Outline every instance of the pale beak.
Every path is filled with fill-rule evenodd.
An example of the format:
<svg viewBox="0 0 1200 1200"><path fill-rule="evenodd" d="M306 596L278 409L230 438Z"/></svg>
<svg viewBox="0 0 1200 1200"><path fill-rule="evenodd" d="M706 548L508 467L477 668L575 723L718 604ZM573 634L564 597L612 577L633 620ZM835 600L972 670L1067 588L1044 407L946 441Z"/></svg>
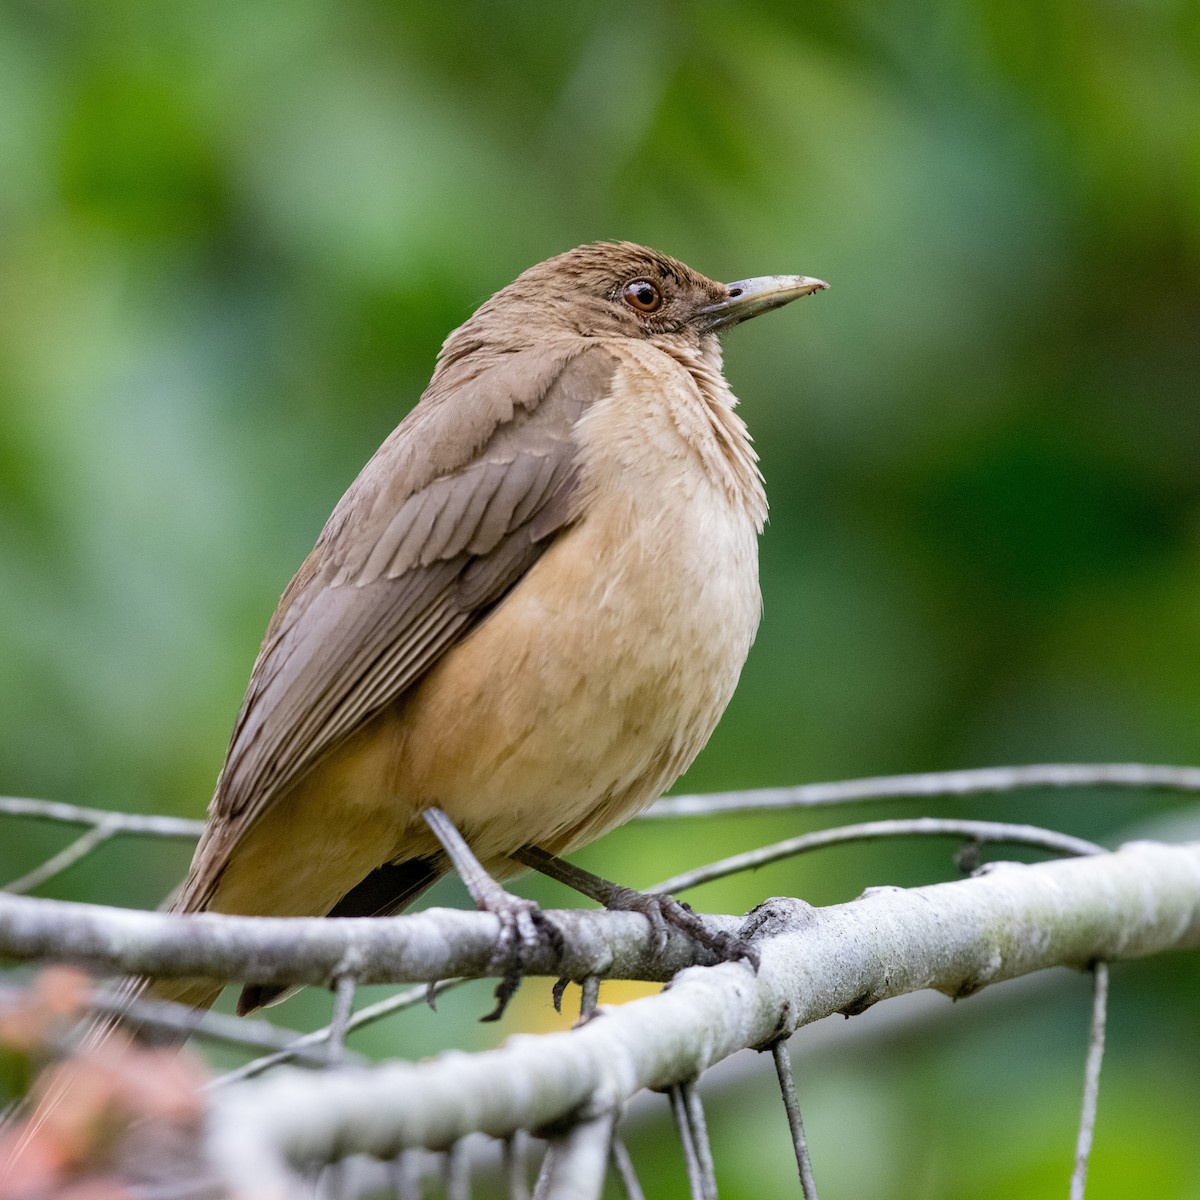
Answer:
<svg viewBox="0 0 1200 1200"><path fill-rule="evenodd" d="M709 332L736 324L767 311L781 307L800 297L828 288L829 284L819 279L797 275L777 275L746 279L727 284L728 298L700 310Z"/></svg>

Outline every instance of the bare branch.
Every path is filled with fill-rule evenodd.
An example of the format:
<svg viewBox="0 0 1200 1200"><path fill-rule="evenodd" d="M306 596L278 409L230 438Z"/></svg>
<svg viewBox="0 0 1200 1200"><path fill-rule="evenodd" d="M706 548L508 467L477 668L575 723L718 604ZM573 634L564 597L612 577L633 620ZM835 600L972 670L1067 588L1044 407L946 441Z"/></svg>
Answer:
<svg viewBox="0 0 1200 1200"><path fill-rule="evenodd" d="M790 1130L802 1192L803 1200L818 1200L817 1192L800 1108L795 1088L792 1066L786 1039L781 1038L773 1043L771 1048Z"/></svg>
<svg viewBox="0 0 1200 1200"><path fill-rule="evenodd" d="M287 1033L284 1043L277 1040L270 1044L279 1046L276 1051L246 1063L209 1081L206 1088L219 1087L258 1075L273 1067L296 1059L309 1060L309 1051L329 1041L333 1030L332 1024L302 1035ZM464 979L451 979L408 989L361 1009L350 1018L346 1026L347 1034L407 1009L428 1001L431 988L437 996L468 981ZM198 1031L201 1035L209 1033L209 1024L218 1014L208 1013ZM238 1024L251 1023L245 1018L221 1018L222 1021ZM223 1026L210 1036L221 1037L224 1033ZM268 1029L276 1028L267 1024Z"/></svg>
<svg viewBox="0 0 1200 1200"><path fill-rule="evenodd" d="M205 821L165 816L117 812L74 805L62 802L20 797L0 796L0 814L70 824L94 826L109 825L114 833L139 834L171 838L198 839L204 829Z"/></svg>
<svg viewBox="0 0 1200 1200"><path fill-rule="evenodd" d="M880 777L776 788L663 798L642 814L640 819L709 815L717 813L828 806L900 798L947 798L1035 789L1079 789L1112 788L1200 793L1200 768L1142 764L1042 764Z"/></svg>
<svg viewBox="0 0 1200 1200"><path fill-rule="evenodd" d="M650 892L676 893L711 881L824 847L846 843L902 837L956 837L982 843L1018 844L1065 855L1087 855L1105 853L1105 848L1094 843L1035 826L984 821L934 818L912 818L862 823L812 832L720 860L672 877L650 888Z"/></svg>
<svg viewBox="0 0 1200 1200"><path fill-rule="evenodd" d="M459 1141L449 1148L444 1160L444 1182L447 1200L470 1200L470 1162L463 1142Z"/></svg>
<svg viewBox="0 0 1200 1200"><path fill-rule="evenodd" d="M233 1016L211 1011L200 1015L193 1007L164 1000L132 999L117 992L94 991L89 1000L89 1007L96 1012L132 1018L136 1024L188 1035L253 1051L274 1050L280 1061L296 1058L315 1064L324 1065L324 1056L309 1055L308 1047L326 1039L310 1040L311 1035L303 1035L266 1021Z"/></svg>
<svg viewBox="0 0 1200 1200"><path fill-rule="evenodd" d="M597 977L593 976L585 979L581 982L580 1015L580 1021L589 1019L595 1014L598 1005L601 980Z"/></svg>
<svg viewBox="0 0 1200 1200"><path fill-rule="evenodd" d="M24 894L30 892L66 870L89 854L100 845L114 836L117 831L116 823L110 820L99 822L37 867L0 889L11 894Z"/></svg>
<svg viewBox="0 0 1200 1200"><path fill-rule="evenodd" d="M529 1200L528 1173L528 1138L521 1130L504 1142L503 1165L507 1187L507 1200Z"/></svg>
<svg viewBox="0 0 1200 1200"><path fill-rule="evenodd" d="M420 1000L427 989L414 989L351 1015L356 984L490 976L498 923L492 915L440 909L398 918L340 921L168 915L32 899L14 893L34 889L119 834L195 839L203 822L120 813L15 797L0 797L0 814L87 827L74 841L0 893L0 958L75 962L122 974L337 986L334 1020L313 1034L265 1036L251 1025L211 1016L199 1033L245 1046L280 1048L213 1082L233 1085L210 1093L209 1154L233 1192L259 1197L296 1195L297 1169L358 1154L410 1161L417 1146L442 1153L450 1196L470 1194L462 1138L478 1131L511 1142L523 1132L561 1128L546 1159L538 1196L597 1196L610 1157L630 1197L641 1192L612 1122L626 1100L645 1087L672 1091L696 1196L716 1195L700 1103L689 1081L740 1047L772 1047L787 1101L791 1071L783 1041L792 1029L832 1012L854 1015L882 999L928 986L958 998L1003 979L1055 965L1095 965L1096 987L1071 1197L1082 1199L1095 1121L1110 960L1200 944L1200 843L1174 847L1139 842L1112 854L1090 842L1027 825L932 818L865 823L806 834L677 875L654 890L676 891L825 846L885 837L942 835L979 843L1010 842L1080 859L1025 867L1000 863L969 880L910 890L874 888L856 901L816 911L796 900L770 900L743 924L733 917L702 917L708 928L753 940L763 957L757 975L745 963L712 965L712 956L676 934L660 954L644 917L632 913L560 912L552 915L567 944L563 953L544 943L531 957L527 973L582 979L581 1024L569 1033L514 1040L498 1051L367 1070L345 1064L344 1034ZM648 817L822 806L901 797L939 798L1044 788L1130 788L1200 792L1200 769L1127 764L1048 765L868 779L660 801ZM595 1010L600 978L672 980L671 989L615 1010ZM325 1042L331 1069L318 1078L287 1071L278 1082L243 1082L267 1067L305 1054ZM186 1031L198 1018L178 1006L138 1001L136 1018ZM789 1114L806 1198L815 1194L793 1093ZM515 1149L506 1181L514 1198L529 1193Z"/></svg>
<svg viewBox="0 0 1200 1200"><path fill-rule="evenodd" d="M720 793L666 797L642 814L640 820L741 811L825 806L899 798L946 798L1034 789L1080 789L1113 788L1200 793L1200 768L1151 764L1121 763L1113 764L1043 764L889 776ZM176 817L123 813L32 798L0 796L0 814L91 826L113 821L115 833L198 839L205 822Z"/></svg>
<svg viewBox="0 0 1200 1200"><path fill-rule="evenodd" d="M402 1154L394 1161L392 1175L393 1187L397 1200L423 1200L424 1192L422 1182L422 1165L420 1152L414 1151Z"/></svg>
<svg viewBox="0 0 1200 1200"><path fill-rule="evenodd" d="M327 1064L335 1067L344 1060L346 1035L352 1014L357 983L353 975L348 974L338 976L335 982L335 1000L332 1018L328 1027L327 1046Z"/></svg>
<svg viewBox="0 0 1200 1200"><path fill-rule="evenodd" d="M1108 963L1099 960L1094 967L1094 997L1088 1050L1085 1067L1085 1079L1080 1124L1076 1147L1075 1162L1070 1187L1070 1200L1083 1200L1085 1190L1097 1110L1100 1073L1104 1054L1109 974Z"/></svg>
<svg viewBox="0 0 1200 1200"><path fill-rule="evenodd" d="M672 1116L683 1152L688 1183L689 1200L714 1200L709 1181L706 1177L692 1127L689 1120L681 1085L677 1085L669 1089L668 1094Z"/></svg>
<svg viewBox="0 0 1200 1200"><path fill-rule="evenodd" d="M794 900L773 900L752 913L741 933L756 940L762 956L757 975L744 962L684 971L662 993L612 1009L570 1032L512 1039L499 1049L471 1056L452 1055L426 1062L334 1071L315 1079L293 1069L222 1092L209 1117L209 1153L231 1187L285 1196L292 1163L326 1161L355 1152L389 1159L410 1146L445 1146L475 1130L497 1138L617 1109L637 1091L683 1083L741 1048L767 1046L797 1027L835 1012L854 1014L887 997L929 987L960 998L992 983L1055 965L1077 965L1200 944L1200 844L1169 846L1142 842L1108 854L1022 866L1005 864L966 880L914 889L874 889L854 902L817 910ZM612 924L614 943L633 929L613 921L624 914L596 914Z"/></svg>
<svg viewBox="0 0 1200 1200"><path fill-rule="evenodd" d="M614 1132L611 1154L611 1162L616 1173L626 1200L645 1200L645 1195L638 1178L630 1155L624 1142L618 1134Z"/></svg>
<svg viewBox="0 0 1200 1200"><path fill-rule="evenodd" d="M611 1114L605 1113L575 1125L569 1132L551 1141L534 1194L534 1200L600 1200L607 1171L614 1120Z"/></svg>
<svg viewBox="0 0 1200 1200"><path fill-rule="evenodd" d="M351 975L360 983L394 983L491 976L500 922L490 913L437 909L391 918L260 918L208 913L184 916L0 894L0 954L14 959L70 961L107 972L167 978L200 977L261 983L329 984L339 976ZM661 954L656 951L647 919L639 914L568 910L551 914L567 941L561 954L545 943L530 953L527 974L666 980L682 967L715 960L683 934L673 933ZM736 917L710 918L714 930L727 931L737 927Z"/></svg>
<svg viewBox="0 0 1200 1200"><path fill-rule="evenodd" d="M698 1200L717 1200L717 1186L714 1163L704 1111L694 1081L681 1083L671 1090L671 1100L688 1160L689 1179L693 1178L697 1189Z"/></svg>

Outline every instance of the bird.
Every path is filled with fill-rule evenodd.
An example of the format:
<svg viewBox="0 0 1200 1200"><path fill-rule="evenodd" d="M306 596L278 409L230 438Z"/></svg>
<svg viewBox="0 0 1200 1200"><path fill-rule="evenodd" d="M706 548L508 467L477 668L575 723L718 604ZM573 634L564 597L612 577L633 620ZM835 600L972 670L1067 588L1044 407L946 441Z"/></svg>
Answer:
<svg viewBox="0 0 1200 1200"><path fill-rule="evenodd" d="M515 956L543 923L536 905L508 894L501 882L531 865L579 879L560 859L632 817L663 794L703 748L732 695L760 621L758 542L768 511L757 457L722 370L720 337L731 326L829 286L818 278L782 275L718 283L663 253L627 241L582 245L526 269L445 338L428 388L347 489L278 604L259 650L195 855L170 910L277 916L375 916L401 912L447 871L458 869L477 905L500 915L505 953ZM156 980L150 992L203 1010L217 998L219 982ZM284 988L249 984L241 992L241 1014L279 998ZM637 893L617 888L599 897L619 906Z"/></svg>

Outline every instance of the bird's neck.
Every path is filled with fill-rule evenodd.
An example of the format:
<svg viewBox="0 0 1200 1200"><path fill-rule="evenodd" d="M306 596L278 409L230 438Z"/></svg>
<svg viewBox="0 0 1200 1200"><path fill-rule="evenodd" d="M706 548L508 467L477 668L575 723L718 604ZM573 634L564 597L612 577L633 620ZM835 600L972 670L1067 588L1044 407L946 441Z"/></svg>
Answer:
<svg viewBox="0 0 1200 1200"><path fill-rule="evenodd" d="M767 501L757 456L747 426L735 410L738 402L724 377L720 344L715 337L706 337L697 345L667 342L659 345L690 374L703 403L702 408L711 436L699 447L711 472L721 481L731 498L751 516L760 532L767 517Z"/></svg>

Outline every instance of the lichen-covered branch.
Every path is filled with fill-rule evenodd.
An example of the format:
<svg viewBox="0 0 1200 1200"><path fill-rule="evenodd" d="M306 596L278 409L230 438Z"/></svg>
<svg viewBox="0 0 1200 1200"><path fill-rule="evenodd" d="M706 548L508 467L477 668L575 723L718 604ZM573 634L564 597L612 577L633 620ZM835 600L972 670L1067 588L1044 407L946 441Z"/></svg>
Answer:
<svg viewBox="0 0 1200 1200"><path fill-rule="evenodd" d="M496 974L492 958L500 926L493 914L437 908L401 917L345 919L240 917L209 913L184 916L0 894L0 958L69 962L109 973L177 978L194 976L261 983L327 984L346 975L361 983L417 982ZM571 910L548 913L563 933L565 952L560 956L545 940L528 961L528 973L584 979L591 976L665 980L684 967L714 959L683 935L673 934L661 955L653 951L648 921L640 914ZM731 930L739 924L734 917L710 918L714 929Z"/></svg>
<svg viewBox="0 0 1200 1200"><path fill-rule="evenodd" d="M585 1120L616 1110L637 1091L685 1082L741 1048L769 1046L799 1026L835 1012L853 1014L889 997L929 987L960 998L986 985L1056 965L1073 966L1200 945L1200 846L1135 843L1112 854L1027 866L1005 863L968 880L913 889L876 889L849 903L816 910L796 900L772 900L751 914L741 932L757 941L763 961L757 974L743 963L685 970L663 993L610 1010L572 1032L514 1038L497 1050L474 1055L451 1054L425 1063L338 1070L315 1078L294 1070L227 1089L214 1100L209 1127L209 1153L235 1195L290 1197L295 1167L358 1152L388 1158L409 1147L441 1148L474 1131L505 1138L517 1130ZM596 920L613 931L614 943L631 932L600 913Z"/></svg>

